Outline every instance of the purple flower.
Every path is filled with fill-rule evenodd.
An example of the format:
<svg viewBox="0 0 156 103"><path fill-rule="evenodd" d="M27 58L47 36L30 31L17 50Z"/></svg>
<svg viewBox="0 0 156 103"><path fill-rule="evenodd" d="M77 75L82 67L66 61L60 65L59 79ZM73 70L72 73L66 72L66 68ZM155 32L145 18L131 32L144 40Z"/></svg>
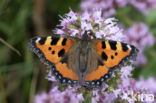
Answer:
<svg viewBox="0 0 156 103"><path fill-rule="evenodd" d="M54 87L50 92L46 93L39 94L35 96L34 103L78 103L83 101L84 99L81 93L77 93L76 94L75 89L71 88L67 88L65 91L61 91L57 88L59 87Z"/></svg>
<svg viewBox="0 0 156 103"><path fill-rule="evenodd" d="M127 67L123 67L121 70L122 73L120 77L121 82L120 83L118 86L113 92L117 100L117 98L120 98L129 102L130 103L135 103L136 100L133 98L128 96L130 95L134 95L138 94L139 95L144 94L148 94L152 93L154 96L156 93L156 89L155 84L156 86L156 80L153 78L149 78L148 80L144 80L142 79L138 81L134 80L136 79L131 78L131 72L133 68L130 66L125 66ZM138 98L139 100L139 97L135 97Z"/></svg>
<svg viewBox="0 0 156 103"><path fill-rule="evenodd" d="M113 103L116 99L115 95L113 94L115 93L109 93L105 92L104 95L103 99L102 97L101 100L102 102L105 103Z"/></svg>
<svg viewBox="0 0 156 103"><path fill-rule="evenodd" d="M131 71L134 69L130 66L126 66L122 68L121 69L121 74L122 72L121 78L126 78L131 77Z"/></svg>
<svg viewBox="0 0 156 103"><path fill-rule="evenodd" d="M77 13L75 13L72 11L71 11L67 14L66 14L64 18L62 18L60 25L57 25L62 28L56 28L55 33L61 35L67 35L81 37L84 33L86 31L90 31L92 33L91 38L95 37L98 38L102 38L116 40L121 41L123 37L123 35L121 31L117 25L116 24L116 19L114 18L108 18L106 19L102 17L102 12L99 10L91 13L85 12L81 14ZM75 15L74 16L74 17L71 16Z"/></svg>
<svg viewBox="0 0 156 103"><path fill-rule="evenodd" d="M153 36L149 31L149 29L147 25L143 23L139 23L135 24L131 27L126 30L125 29L126 39L125 41L136 46L139 50L138 56L137 56L135 64L139 66L140 65L145 65L147 61L145 55L144 56L144 51L146 47L149 47L154 45L154 41L155 41Z"/></svg>
<svg viewBox="0 0 156 103"><path fill-rule="evenodd" d="M147 92L150 92L156 94L156 85L155 87L156 83L156 80L152 77L150 77L146 80L145 81L142 77L139 81L136 82L136 86L137 88L141 88L147 90Z"/></svg>
<svg viewBox="0 0 156 103"><path fill-rule="evenodd" d="M129 1L131 5L132 5L136 8L141 12L144 14L147 14L149 11L150 10L154 8L156 8L156 0L131 0Z"/></svg>
<svg viewBox="0 0 156 103"><path fill-rule="evenodd" d="M122 88L127 89L128 89L128 87L130 84L130 79L132 78L130 78L132 74L131 75L131 71L134 69L130 66L126 66L126 67L121 68L121 73L122 73L120 77L121 82L118 86L121 90L121 88L124 89Z"/></svg>
<svg viewBox="0 0 156 103"><path fill-rule="evenodd" d="M49 81L56 82L56 80L51 71L47 71L48 73L46 77L45 78Z"/></svg>
<svg viewBox="0 0 156 103"><path fill-rule="evenodd" d="M150 34L148 35L147 35L143 38L142 39L140 42L140 45L143 46L153 46L154 45L154 41L155 41L153 36L154 35Z"/></svg>
<svg viewBox="0 0 156 103"><path fill-rule="evenodd" d="M126 87L127 87L126 89L123 85L122 87L122 84L115 90L114 91L115 96L119 98L121 98L131 103L135 103L136 99L131 97L129 97L129 95L134 96L138 99L140 99L138 95L143 95L150 94L155 95L156 93L156 86L155 88L156 80L154 78L150 77L150 78L146 80L140 79L142 80L137 81L133 79L126 80L130 82L129 83ZM145 101L141 101L144 102L149 102L147 101L143 100Z"/></svg>
<svg viewBox="0 0 156 103"><path fill-rule="evenodd" d="M143 65L147 64L147 60L145 55L146 54L142 53L142 51L140 51L137 56L136 61L133 63L137 66L145 66Z"/></svg>
<svg viewBox="0 0 156 103"><path fill-rule="evenodd" d="M83 11L93 12L95 10L101 10L103 15L101 16L105 17L108 17L115 14L116 12L115 8L118 7L124 7L128 2L128 0L83 0L81 4L81 7Z"/></svg>
<svg viewBox="0 0 156 103"><path fill-rule="evenodd" d="M82 11L94 12L92 11L97 10L101 10L103 15L101 16L106 17L108 17L113 15L116 14L116 8L122 8L126 6L128 4L132 5L136 8L141 12L144 14L147 14L149 11L150 10L154 8L156 8L156 1L154 0L82 0L81 5Z"/></svg>
<svg viewBox="0 0 156 103"><path fill-rule="evenodd" d="M147 46L153 46L154 44L154 38L150 32L149 33L149 29L147 25L143 23L139 23L135 24L131 27L127 29L125 33L128 35L126 35L127 37L127 41L131 43L136 42L137 42L138 45L135 46L138 46L138 48L143 48L143 49Z"/></svg>

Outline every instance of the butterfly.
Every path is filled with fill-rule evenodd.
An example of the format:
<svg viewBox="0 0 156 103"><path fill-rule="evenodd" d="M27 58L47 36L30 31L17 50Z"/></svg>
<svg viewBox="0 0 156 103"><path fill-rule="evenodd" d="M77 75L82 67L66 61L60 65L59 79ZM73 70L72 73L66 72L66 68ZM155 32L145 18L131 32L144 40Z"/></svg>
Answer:
<svg viewBox="0 0 156 103"><path fill-rule="evenodd" d="M29 46L32 51L39 56L40 59L51 68L52 71L55 76L61 83L66 84L77 84L88 85L99 86L109 78L110 78L112 73L116 68L120 68L120 66L132 59L136 57L138 50L135 46L124 43L111 40L99 39L91 39L88 34L85 33L81 38L68 36L64 36L64 37L57 35L48 36L44 37L38 37L32 38L29 42Z"/></svg>

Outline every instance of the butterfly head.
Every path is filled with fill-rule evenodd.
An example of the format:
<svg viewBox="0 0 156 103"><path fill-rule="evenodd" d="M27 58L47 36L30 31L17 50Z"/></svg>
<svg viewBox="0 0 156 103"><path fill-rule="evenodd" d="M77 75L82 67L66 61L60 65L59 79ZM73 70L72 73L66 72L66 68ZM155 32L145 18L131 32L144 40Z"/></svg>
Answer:
<svg viewBox="0 0 156 103"><path fill-rule="evenodd" d="M87 41L91 40L91 37L90 39L88 31L84 31L86 32L83 34L81 38L82 40Z"/></svg>

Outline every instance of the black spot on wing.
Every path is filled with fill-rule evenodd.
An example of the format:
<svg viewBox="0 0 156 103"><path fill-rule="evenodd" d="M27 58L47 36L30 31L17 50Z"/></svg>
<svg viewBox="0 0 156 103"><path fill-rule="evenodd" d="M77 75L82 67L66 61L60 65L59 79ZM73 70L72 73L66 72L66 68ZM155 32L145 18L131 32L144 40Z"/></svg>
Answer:
<svg viewBox="0 0 156 103"><path fill-rule="evenodd" d="M60 57L63 57L65 53L65 49L61 49L58 53L59 58Z"/></svg>
<svg viewBox="0 0 156 103"><path fill-rule="evenodd" d="M123 43L121 43L122 47L122 50L126 52L128 49L127 44Z"/></svg>
<svg viewBox="0 0 156 103"><path fill-rule="evenodd" d="M52 54L55 54L55 51L53 49Z"/></svg>
<svg viewBox="0 0 156 103"><path fill-rule="evenodd" d="M114 59L114 56L112 54L111 59Z"/></svg>
<svg viewBox="0 0 156 103"><path fill-rule="evenodd" d="M56 45L59 39L60 38L52 38L51 45Z"/></svg>
<svg viewBox="0 0 156 103"><path fill-rule="evenodd" d="M118 54L116 51L115 53L116 57Z"/></svg>
<svg viewBox="0 0 156 103"><path fill-rule="evenodd" d="M66 44L67 39L65 37L62 42L62 45L65 46Z"/></svg>
<svg viewBox="0 0 156 103"><path fill-rule="evenodd" d="M105 49L106 47L105 41L102 41L102 48Z"/></svg>
<svg viewBox="0 0 156 103"><path fill-rule="evenodd" d="M68 55L67 55L59 62L63 63L67 63L68 59Z"/></svg>
<svg viewBox="0 0 156 103"><path fill-rule="evenodd" d="M39 41L40 45L43 45L45 42L47 38L46 37L42 37Z"/></svg>
<svg viewBox="0 0 156 103"><path fill-rule="evenodd" d="M51 47L49 47L48 50L51 50Z"/></svg>
<svg viewBox="0 0 156 103"><path fill-rule="evenodd" d="M103 60L107 60L108 58L108 56L104 53L106 52L102 52L102 58Z"/></svg>
<svg viewBox="0 0 156 103"><path fill-rule="evenodd" d="M115 41L109 41L110 46L112 50L116 50L117 49L116 46L117 42Z"/></svg>
<svg viewBox="0 0 156 103"><path fill-rule="evenodd" d="M100 59L98 59L98 65L104 66L104 64L102 60Z"/></svg>

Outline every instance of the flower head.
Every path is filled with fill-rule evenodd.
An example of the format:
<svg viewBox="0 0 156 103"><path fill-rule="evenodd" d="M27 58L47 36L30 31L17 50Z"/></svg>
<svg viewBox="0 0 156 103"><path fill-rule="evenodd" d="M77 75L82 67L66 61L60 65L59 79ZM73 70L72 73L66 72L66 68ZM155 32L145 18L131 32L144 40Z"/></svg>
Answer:
<svg viewBox="0 0 156 103"><path fill-rule="evenodd" d="M75 90L76 89L68 88L64 91L60 91L57 86L53 88L53 90L52 88L50 92L46 93L39 94L35 96L34 103L79 103L83 101L84 99L81 93L76 93Z"/></svg>
<svg viewBox="0 0 156 103"><path fill-rule="evenodd" d="M93 12L95 10L101 10L102 12L102 16L104 17L108 17L114 15L116 12L115 8L118 7L124 7L128 2L128 0L82 0L81 7L83 11Z"/></svg>
<svg viewBox="0 0 156 103"><path fill-rule="evenodd" d="M106 19L102 17L102 12L99 10L92 13L90 13L86 12L82 14L76 13L75 13L72 11L65 15L65 18L62 19L60 25L57 26L60 28L56 28L55 33L61 35L67 35L80 37L86 32L84 31L88 31L91 32L87 35L91 34L91 38L101 38L117 40L121 41L123 37L123 35L121 31L117 25L116 23L116 19L114 18L110 18Z"/></svg>
<svg viewBox="0 0 156 103"><path fill-rule="evenodd" d="M145 55L144 56L144 51L146 47L150 47L153 46L155 41L153 36L149 31L149 29L147 25L143 23L139 23L135 24L131 27L126 30L125 29L126 39L125 41L136 46L139 50L139 53L136 59L136 60L135 64L138 65L145 65L147 61Z"/></svg>
<svg viewBox="0 0 156 103"><path fill-rule="evenodd" d="M105 17L109 17L116 14L116 8L122 8L126 6L128 4L132 5L133 6L137 9L142 13L146 15L151 9L156 8L156 1L154 0L82 0L81 5L82 12L83 11L93 12L95 10L101 10L102 12L102 16Z"/></svg>
<svg viewBox="0 0 156 103"><path fill-rule="evenodd" d="M130 3L131 4L141 12L144 14L147 14L149 11L150 10L154 8L156 8L156 0L131 0L129 1Z"/></svg>

